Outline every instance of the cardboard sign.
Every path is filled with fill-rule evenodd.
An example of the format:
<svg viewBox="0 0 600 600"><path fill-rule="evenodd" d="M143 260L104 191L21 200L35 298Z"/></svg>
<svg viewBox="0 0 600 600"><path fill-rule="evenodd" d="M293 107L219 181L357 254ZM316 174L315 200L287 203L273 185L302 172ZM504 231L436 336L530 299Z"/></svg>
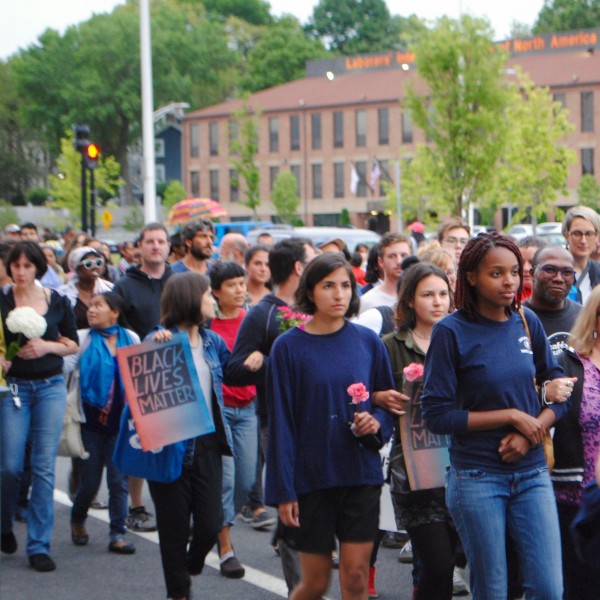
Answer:
<svg viewBox="0 0 600 600"><path fill-rule="evenodd" d="M166 445L214 432L215 427L202 392L193 360L187 333L174 334L170 341L164 343L148 342L117 349L117 356L126 396L135 424L143 450L147 451L156 449Z"/></svg>
<svg viewBox="0 0 600 600"><path fill-rule="evenodd" d="M421 397L423 390L423 381L408 383L405 392L410 398L406 408L406 415L400 416L400 428L402 448L411 490L418 490L445 487L445 475L449 462L448 448L450 440L450 436L434 434L427 429L421 413Z"/></svg>

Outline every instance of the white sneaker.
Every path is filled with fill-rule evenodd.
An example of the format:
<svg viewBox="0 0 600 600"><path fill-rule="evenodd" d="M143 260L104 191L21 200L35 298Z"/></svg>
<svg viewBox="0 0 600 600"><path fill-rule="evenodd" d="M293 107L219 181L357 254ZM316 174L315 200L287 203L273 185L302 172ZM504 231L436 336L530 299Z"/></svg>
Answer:
<svg viewBox="0 0 600 600"><path fill-rule="evenodd" d="M411 540L405 543L400 552L398 559L400 563L407 564L411 564L413 561L413 554Z"/></svg>
<svg viewBox="0 0 600 600"><path fill-rule="evenodd" d="M469 586L465 581L463 577L462 570L457 567L455 567L453 574L453 596L459 596L468 595L470 592Z"/></svg>

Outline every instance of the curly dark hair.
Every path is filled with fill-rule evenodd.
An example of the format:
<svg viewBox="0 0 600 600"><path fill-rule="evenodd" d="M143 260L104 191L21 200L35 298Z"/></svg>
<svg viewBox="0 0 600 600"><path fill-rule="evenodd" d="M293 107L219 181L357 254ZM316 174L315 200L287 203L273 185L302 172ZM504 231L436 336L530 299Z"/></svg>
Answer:
<svg viewBox="0 0 600 600"><path fill-rule="evenodd" d="M474 321L478 320L477 299L476 289L467 281L467 273L476 271L487 252L492 249L498 247L505 248L514 254L518 263L520 282L516 295L510 307L506 309L507 318L515 310L520 309L520 299L522 294L523 272L523 264L521 255L518 247L510 237L493 232L480 234L469 241L462 252L458 268L457 281L455 295L455 304L457 308L462 310L468 319Z"/></svg>

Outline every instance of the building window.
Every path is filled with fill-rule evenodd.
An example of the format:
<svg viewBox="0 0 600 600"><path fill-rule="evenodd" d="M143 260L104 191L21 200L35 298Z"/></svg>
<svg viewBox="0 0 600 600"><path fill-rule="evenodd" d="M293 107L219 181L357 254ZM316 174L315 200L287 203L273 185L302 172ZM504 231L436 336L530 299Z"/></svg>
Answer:
<svg viewBox="0 0 600 600"><path fill-rule="evenodd" d="M163 158L165 155L165 140L161 138L156 138L155 141L155 158Z"/></svg>
<svg viewBox="0 0 600 600"><path fill-rule="evenodd" d="M311 115L311 127L312 149L317 150L322 148L321 120L321 113L315 113Z"/></svg>
<svg viewBox="0 0 600 600"><path fill-rule="evenodd" d="M239 201L239 186L238 177L236 169L229 169L229 180L230 198L230 202L235 202Z"/></svg>
<svg viewBox="0 0 600 600"><path fill-rule="evenodd" d="M344 177L344 163L334 163L334 198L343 198L345 194Z"/></svg>
<svg viewBox="0 0 600 600"><path fill-rule="evenodd" d="M279 123L277 118L269 118L269 148L270 152L279 152Z"/></svg>
<svg viewBox="0 0 600 600"><path fill-rule="evenodd" d="M313 222L315 226L324 226L335 227L339 226L340 217L339 213L327 213L323 214L313 214Z"/></svg>
<svg viewBox="0 0 600 600"><path fill-rule="evenodd" d="M273 190L276 178L279 172L279 166L270 166L269 169L269 179L270 191L272 191Z"/></svg>
<svg viewBox="0 0 600 600"><path fill-rule="evenodd" d="M199 171L190 171L190 181L191 193L192 197L200 197L200 175Z"/></svg>
<svg viewBox="0 0 600 600"><path fill-rule="evenodd" d="M165 165L161 164L156 164L155 167L155 180L158 184L159 183L165 182L166 178L166 172Z"/></svg>
<svg viewBox="0 0 600 600"><path fill-rule="evenodd" d="M199 131L199 123L192 123L190 126L190 157L195 158L199 157L200 153L199 152L199 138L200 140Z"/></svg>
<svg viewBox="0 0 600 600"><path fill-rule="evenodd" d="M367 165L366 161L356 161L355 166L359 179L356 193L357 197L367 197L367 188L366 177Z"/></svg>
<svg viewBox="0 0 600 600"><path fill-rule="evenodd" d="M209 141L210 155L214 156L218 155L218 122L211 122L209 125Z"/></svg>
<svg viewBox="0 0 600 600"><path fill-rule="evenodd" d="M233 150L233 144L237 141L239 134L239 126L237 121L233 120L228 122L229 144L229 152L234 155L238 153Z"/></svg>
<svg viewBox="0 0 600 600"><path fill-rule="evenodd" d="M413 143L413 126L411 112L407 110L402 112L401 116L402 136L402 143Z"/></svg>
<svg viewBox="0 0 600 600"><path fill-rule="evenodd" d="M561 104L562 108L566 108L566 94L564 93L554 93L553 96L553 100Z"/></svg>
<svg viewBox="0 0 600 600"><path fill-rule="evenodd" d="M581 132L594 132L594 113L593 115L594 107L594 96L592 91L581 92Z"/></svg>
<svg viewBox="0 0 600 600"><path fill-rule="evenodd" d="M322 164L314 164L311 166L312 174L312 197L315 199L322 199Z"/></svg>
<svg viewBox="0 0 600 600"><path fill-rule="evenodd" d="M290 118L290 150L300 150L300 120L298 115L291 115Z"/></svg>
<svg viewBox="0 0 600 600"><path fill-rule="evenodd" d="M356 147L364 147L366 144L366 111L361 109L355 112L356 138Z"/></svg>
<svg viewBox="0 0 600 600"><path fill-rule="evenodd" d="M379 108L378 111L378 133L379 145L389 145L389 108Z"/></svg>
<svg viewBox="0 0 600 600"><path fill-rule="evenodd" d="M582 175L589 174L594 175L594 148L582 148L581 151L582 171Z"/></svg>
<svg viewBox="0 0 600 600"><path fill-rule="evenodd" d="M219 170L210 170L209 174L210 180L210 198L217 201L219 200Z"/></svg>
<svg viewBox="0 0 600 600"><path fill-rule="evenodd" d="M342 148L344 145L344 135L343 112L333 112L334 138L334 148Z"/></svg>
<svg viewBox="0 0 600 600"><path fill-rule="evenodd" d="M296 179L296 193L300 198L301 192L300 180L301 174L301 169L300 165L292 165L291 167L291 171Z"/></svg>

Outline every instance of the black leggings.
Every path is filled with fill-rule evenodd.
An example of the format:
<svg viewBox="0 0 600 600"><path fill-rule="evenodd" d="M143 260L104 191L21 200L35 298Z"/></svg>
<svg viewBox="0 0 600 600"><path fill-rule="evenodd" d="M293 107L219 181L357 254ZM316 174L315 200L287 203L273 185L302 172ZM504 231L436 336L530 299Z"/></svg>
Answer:
<svg viewBox="0 0 600 600"><path fill-rule="evenodd" d="M454 562L454 554L458 536L454 529L447 522L436 522L407 529L413 548L413 553L419 557L419 568L417 590L413 600L452 600L452 595Z"/></svg>

